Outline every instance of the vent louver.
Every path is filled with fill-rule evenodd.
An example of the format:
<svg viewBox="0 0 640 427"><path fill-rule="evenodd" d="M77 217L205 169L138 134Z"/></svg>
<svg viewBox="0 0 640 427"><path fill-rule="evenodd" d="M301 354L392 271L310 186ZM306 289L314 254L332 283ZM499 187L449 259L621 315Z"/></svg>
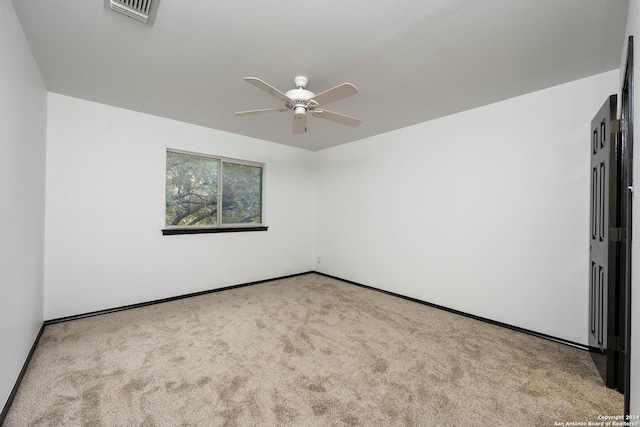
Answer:
<svg viewBox="0 0 640 427"><path fill-rule="evenodd" d="M157 6L158 0L105 0L105 7L108 7L116 11L143 22L151 25L154 19Z"/></svg>

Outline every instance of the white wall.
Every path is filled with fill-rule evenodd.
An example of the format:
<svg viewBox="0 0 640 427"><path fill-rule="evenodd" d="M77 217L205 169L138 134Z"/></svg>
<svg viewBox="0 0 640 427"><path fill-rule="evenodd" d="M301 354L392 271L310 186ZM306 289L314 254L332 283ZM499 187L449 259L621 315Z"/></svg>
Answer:
<svg viewBox="0 0 640 427"><path fill-rule="evenodd" d="M46 234L45 255L45 319L49 319L307 271L312 268L312 195L309 191L312 179L313 152L303 150L59 95L49 93L48 113ZM163 236L165 201L165 152L171 148L266 163L265 217L269 230L265 232L254 232Z"/></svg>
<svg viewBox="0 0 640 427"><path fill-rule="evenodd" d="M632 293L631 302L632 308L631 369L630 414L640 414L640 206L638 198L634 196L632 239ZM640 162L636 158L640 152L640 92L638 76L640 75L640 0L631 0L629 6L625 40L621 55L620 85L622 85L626 63L628 35L634 35L634 71L635 75L634 94L635 151L633 168L634 184L637 193L640 180Z"/></svg>
<svg viewBox="0 0 640 427"><path fill-rule="evenodd" d="M609 94L618 92L618 70L610 72L326 150L318 152L318 221L316 227L317 255L322 259L316 269L322 272L586 345L588 316L589 145L590 121Z"/></svg>
<svg viewBox="0 0 640 427"><path fill-rule="evenodd" d="M0 0L0 147L2 151L0 158L0 343L0 409L4 406L42 323L43 295L43 254L44 232L45 176L46 111L46 92L44 84L12 5L9 0Z"/></svg>

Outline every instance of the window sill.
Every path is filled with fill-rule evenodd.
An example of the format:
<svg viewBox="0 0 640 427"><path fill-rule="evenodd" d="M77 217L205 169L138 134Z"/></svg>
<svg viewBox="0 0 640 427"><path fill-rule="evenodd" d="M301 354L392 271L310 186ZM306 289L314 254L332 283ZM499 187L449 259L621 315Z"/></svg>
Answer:
<svg viewBox="0 0 640 427"><path fill-rule="evenodd" d="M162 235L172 235L195 234L222 233L240 232L261 231L267 231L269 227L265 226L248 226L244 227L209 227L211 228L204 227L182 228L167 228L162 230Z"/></svg>

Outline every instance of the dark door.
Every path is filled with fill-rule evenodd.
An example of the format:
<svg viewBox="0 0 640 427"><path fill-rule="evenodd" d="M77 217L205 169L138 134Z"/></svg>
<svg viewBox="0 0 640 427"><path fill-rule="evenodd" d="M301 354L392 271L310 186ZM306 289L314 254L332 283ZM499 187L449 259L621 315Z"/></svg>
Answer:
<svg viewBox="0 0 640 427"><path fill-rule="evenodd" d="M633 181L632 167L633 157L633 36L629 36L628 43L626 65L621 98L621 166L621 177L622 181L621 196L621 221L620 225L625 237L621 244L619 268L622 276L620 282L622 287L621 292L620 328L617 334L623 338L622 349L619 359L619 389L625 393L625 416L630 414L629 390L630 384L630 367L631 307L631 248Z"/></svg>
<svg viewBox="0 0 640 427"><path fill-rule="evenodd" d="M616 119L617 95L611 95L591 122L591 197L590 246L589 322L589 345L592 356L607 386L615 389L619 384L618 377L619 363L617 351L619 343L615 340L619 314L616 305L619 294L616 275L617 253L617 243L620 239L619 231L619 172L620 152L616 129L612 125L612 120Z"/></svg>

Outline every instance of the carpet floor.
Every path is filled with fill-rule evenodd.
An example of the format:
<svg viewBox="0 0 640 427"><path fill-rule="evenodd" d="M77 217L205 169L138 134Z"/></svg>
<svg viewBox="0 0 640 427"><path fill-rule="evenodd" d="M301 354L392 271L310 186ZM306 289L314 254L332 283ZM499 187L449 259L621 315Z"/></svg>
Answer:
<svg viewBox="0 0 640 427"><path fill-rule="evenodd" d="M318 275L310 274L110 314L46 326L3 426L379 426L552 426L556 423L598 421L598 416L623 414L623 395L604 386L587 352Z"/></svg>

